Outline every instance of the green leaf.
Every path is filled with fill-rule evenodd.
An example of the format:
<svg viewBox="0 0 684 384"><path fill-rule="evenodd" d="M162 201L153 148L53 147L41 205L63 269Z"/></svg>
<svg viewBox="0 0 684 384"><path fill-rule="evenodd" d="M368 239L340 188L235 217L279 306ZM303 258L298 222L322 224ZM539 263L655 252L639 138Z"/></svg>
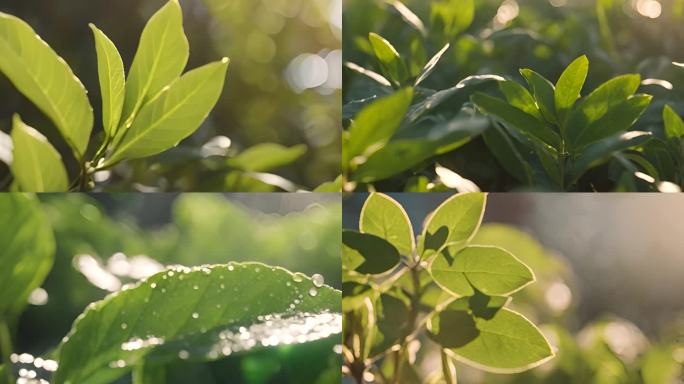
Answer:
<svg viewBox="0 0 684 384"><path fill-rule="evenodd" d="M494 295L507 296L523 288L534 281L534 275L528 267L507 251L498 247L484 246L469 246L452 255L447 248L437 256L430 265L430 272L437 284L444 289L456 296L469 296L474 294L473 288L487 295Z"/></svg>
<svg viewBox="0 0 684 384"><path fill-rule="evenodd" d="M467 243L476 233L483 218L487 197L486 193L466 193L452 196L444 202L427 218L422 234L424 241L424 250L438 250L443 246L447 244Z"/></svg>
<svg viewBox="0 0 684 384"><path fill-rule="evenodd" d="M520 72L527 82L543 116L549 123L558 124L558 120L555 111L555 87L545 78L536 72L530 69L521 69Z"/></svg>
<svg viewBox="0 0 684 384"><path fill-rule="evenodd" d="M580 149L585 146L618 133L624 132L633 126L650 104L653 97L650 95L635 95L611 107L609 111L600 118L591 123L576 139L576 148Z"/></svg>
<svg viewBox="0 0 684 384"><path fill-rule="evenodd" d="M477 93L472 96L472 100L483 112L491 115L521 132L529 137L537 139L555 148L559 146L560 142L560 138L557 133L552 130L543 123L533 116L528 114L517 108L512 106L500 99L481 93Z"/></svg>
<svg viewBox="0 0 684 384"><path fill-rule="evenodd" d="M54 237L49 222L36 198L28 194L12 193L7 193L0 196L0 225L0 244L4 245L0 249L0 309L0 318L18 314L25 305L31 292L40 286L52 267L55 249Z"/></svg>
<svg viewBox="0 0 684 384"><path fill-rule="evenodd" d="M373 345L370 352L371 357L384 352L398 342L410 332L409 326L410 310L406 302L398 298L388 294L382 294L375 302L374 308L376 315L376 328L374 334Z"/></svg>
<svg viewBox="0 0 684 384"><path fill-rule="evenodd" d="M396 50L389 41L377 34L371 32L369 35L369 40L374 53L382 69L383 75L388 78L397 86L402 86L408 77L408 71L405 64Z"/></svg>
<svg viewBox="0 0 684 384"><path fill-rule="evenodd" d="M566 122L566 131L568 139L574 148L580 145L579 140L592 123L598 120L608 113L612 108L621 103L634 94L640 85L640 75L624 75L612 79L603 84L596 89L577 105L568 118Z"/></svg>
<svg viewBox="0 0 684 384"><path fill-rule="evenodd" d="M123 108L125 92L125 76L123 62L117 49L113 42L100 30L94 25L90 23L90 27L93 32L95 40L98 63L98 71L102 100L103 127L108 138L114 138L120 121Z"/></svg>
<svg viewBox="0 0 684 384"><path fill-rule="evenodd" d="M222 92L229 60L225 57L222 61L209 64L186 73L179 79L173 83L154 99L143 107L131 126L125 133L119 146L115 148L110 158L105 161L104 167L114 164L122 160L151 156L165 151L175 146L194 132L206 118L217 102Z"/></svg>
<svg viewBox="0 0 684 384"><path fill-rule="evenodd" d="M374 235L383 238L395 247L401 255L409 256L413 254L415 243L413 229L407 213L399 203L387 195L379 193L372 193L365 202L361 211L359 225L359 230L363 233Z"/></svg>
<svg viewBox="0 0 684 384"><path fill-rule="evenodd" d="M19 91L31 101L52 120L78 159L82 158L86 150L93 125L93 112L83 85L75 76L71 69L35 32L31 27L19 18L0 12L0 52L4 52L0 61L0 72L4 73Z"/></svg>
<svg viewBox="0 0 684 384"><path fill-rule="evenodd" d="M432 316L428 322L428 328L431 338L447 349L447 353L455 359L484 370L496 373L515 373L525 371L540 365L554 356L549 344L537 327L520 314L505 308L496 311L492 316L482 317L473 316L472 311L468 307L468 299L464 298L456 301L440 312Z"/></svg>
<svg viewBox="0 0 684 384"><path fill-rule="evenodd" d="M257 263L223 265L172 269L155 275L131 288L113 294L101 301L93 304L76 320L70 333L60 346L58 354L60 365L53 379L56 384L79 383L108 383L123 375L145 358L158 363L185 359L201 361L214 360L233 354L257 348L285 343L284 339L274 340L275 336L290 335L295 343L319 339L341 332L341 320L338 314L341 309L341 293L327 286L321 286L303 275ZM308 321L316 326L302 326Z"/></svg>
<svg viewBox="0 0 684 384"><path fill-rule="evenodd" d="M352 123L349 129L349 140L346 149L345 158L351 161L357 156L369 154L385 145L394 134L403 120L413 97L413 88L406 88L386 97L377 100L361 110L356 118Z"/></svg>
<svg viewBox="0 0 684 384"><path fill-rule="evenodd" d="M367 183L387 179L409 169L436 154L436 147L434 143L427 140L418 139L416 140L398 140L391 142L368 157L367 161L360 165L356 171L351 177L352 180Z"/></svg>
<svg viewBox="0 0 684 384"><path fill-rule="evenodd" d="M474 19L475 13L475 0L446 0L448 1L435 2L431 3L431 21L433 25L442 30L443 34L447 37L453 37L469 28Z"/></svg>
<svg viewBox="0 0 684 384"><path fill-rule="evenodd" d="M644 384L674 383L681 374L683 369L680 363L675 360L673 356L675 353L672 346L664 345L658 345L648 351L643 358L641 365L641 374Z"/></svg>
<svg viewBox="0 0 684 384"><path fill-rule="evenodd" d="M13 122L12 138L13 144L13 162L11 166L11 171L21 190L27 192L66 192L69 186L67 173L60 155L42 134L33 128L25 124L18 115L14 115Z"/></svg>
<svg viewBox="0 0 684 384"><path fill-rule="evenodd" d="M504 169L521 183L528 185L532 185L532 175L530 167L514 144L510 137L499 126L493 126L484 132L482 136L486 144L490 151Z"/></svg>
<svg viewBox="0 0 684 384"><path fill-rule="evenodd" d="M559 120L564 123L565 118L574 105L576 101L580 98L580 94L586 80L589 64L588 58L584 54L572 62L565 70L560 77L555 87L555 110Z"/></svg>
<svg viewBox="0 0 684 384"><path fill-rule="evenodd" d="M168 85L178 78L182 73L187 63L189 55L189 44L183 29L183 19L182 10L177 0L169 0L163 7L150 18L142 33L136 54L130 69L126 85L125 101L121 120L124 130L144 105L154 98Z"/></svg>
<svg viewBox="0 0 684 384"><path fill-rule="evenodd" d="M526 113L535 117L539 120L543 122L543 118L534 98L525 87L516 82L511 80L507 80L499 83L500 89L505 96L510 105L519 109Z"/></svg>
<svg viewBox="0 0 684 384"><path fill-rule="evenodd" d="M621 133L608 138L591 145L585 149L583 153L576 159L569 174L572 180L576 180L589 169L597 165L606 158L617 152L642 145L652 139L653 135L649 132L632 131Z"/></svg>
<svg viewBox="0 0 684 384"><path fill-rule="evenodd" d="M417 86L423 82L432 73L444 54L446 53L450 46L451 45L447 43L438 53L433 56L425 66L415 82L414 86Z"/></svg>
<svg viewBox="0 0 684 384"><path fill-rule="evenodd" d="M234 167L247 171L256 172L261 172L270 171L290 164L301 158L307 151L306 145L299 145L288 148L278 144L271 143L267 143L254 146L246 150L233 158L228 160L228 165Z"/></svg>
<svg viewBox="0 0 684 384"><path fill-rule="evenodd" d="M400 259L400 255L396 248L384 238L371 234L362 233L346 230L342 234L342 263L344 269L351 270L364 274L381 274L391 270L396 266Z"/></svg>
<svg viewBox="0 0 684 384"><path fill-rule="evenodd" d="M663 118L665 129L666 136L669 138L680 138L684 137L684 122L681 117L677 114L671 106L665 105L663 112Z"/></svg>
<svg viewBox="0 0 684 384"><path fill-rule="evenodd" d="M342 192L343 182L343 178L341 174L333 181L324 183L315 188L313 192L320 193L335 193Z"/></svg>

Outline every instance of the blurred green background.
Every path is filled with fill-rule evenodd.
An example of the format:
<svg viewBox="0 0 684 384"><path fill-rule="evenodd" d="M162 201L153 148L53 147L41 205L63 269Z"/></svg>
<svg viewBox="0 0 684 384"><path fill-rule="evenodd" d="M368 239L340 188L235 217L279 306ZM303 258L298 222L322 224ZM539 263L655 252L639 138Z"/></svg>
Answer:
<svg viewBox="0 0 684 384"><path fill-rule="evenodd" d="M324 276L326 284L340 288L341 207L338 199L333 194L268 194L69 194L41 195L40 199L53 227L57 248L54 266L42 288L46 294L35 296L19 320L15 351L47 357L71 327L72 323L89 303L102 299L109 293L169 265L179 264L189 266L237 261L256 261L311 275L318 273ZM329 383L330 376L339 377L339 363L331 349L338 341L333 338L310 344L257 352L208 364L183 365L175 375L182 379L173 382L235 382L264 383L285 382L296 383L324 372L321 383Z"/></svg>
<svg viewBox="0 0 684 384"><path fill-rule="evenodd" d="M457 367L459 383L472 384L511 383L580 384L680 384L684 379L684 262L681 251L684 247L681 229L684 225L684 199L676 195L636 194L590 194L507 193L489 194L483 224L472 243L504 247L530 266L536 276L535 282L513 296L512 307L537 323L557 351L554 359L529 372L512 375L487 374L462 364ZM404 206L417 233L422 230L421 221L451 194L402 193L390 195ZM421 352L417 354L415 368L425 376L441 369L439 350L428 338L421 338ZM343 201L343 227L357 230L360 211L368 194L356 193Z"/></svg>
<svg viewBox="0 0 684 384"><path fill-rule="evenodd" d="M224 163L208 157L202 146L218 136L224 136L219 152L221 157L231 157L253 146L264 143L276 143L286 146L304 145L307 153L296 162L271 171L304 188L311 189L336 177L340 172L341 6L341 0L180 0L184 13L184 24L191 50L188 68L194 68L227 55L231 61L224 92L217 106L201 129L171 152L150 159L133 161L117 168L101 187L107 190L182 191L232 191L241 189L227 181ZM60 55L67 61L89 91L89 98L96 111L96 134L100 135L100 99L94 42L88 23L94 23L114 41L121 53L126 70L132 62L142 29L151 15L164 4L166 0L2 0L0 10L22 18ZM32 104L16 91L5 77L0 75L0 130L9 132L12 113L20 113L24 119L44 133L63 155L68 166L73 169L76 165L54 127ZM0 181L9 173L4 164L0 164Z"/></svg>

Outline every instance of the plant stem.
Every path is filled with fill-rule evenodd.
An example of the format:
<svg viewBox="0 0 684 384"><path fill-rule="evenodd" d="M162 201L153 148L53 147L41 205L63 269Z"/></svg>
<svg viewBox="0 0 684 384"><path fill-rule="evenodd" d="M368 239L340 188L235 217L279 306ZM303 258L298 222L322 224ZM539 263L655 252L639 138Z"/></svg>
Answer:
<svg viewBox="0 0 684 384"><path fill-rule="evenodd" d="M420 283L420 263L415 264L410 266L409 273L410 273L413 286L413 291L410 300L410 306L407 326L408 334L402 339L400 350L395 354L396 359L395 361L393 383L397 384L401 383L401 373L407 350L408 344L411 340L411 336L415 328L419 312L420 303L420 299L422 295Z"/></svg>
<svg viewBox="0 0 684 384"><path fill-rule="evenodd" d="M0 350L2 359L2 363L6 368L4 369L8 383L12 383L16 381L13 374L13 368L10 357L12 355L13 351L11 336L8 324L5 320L0 320Z"/></svg>

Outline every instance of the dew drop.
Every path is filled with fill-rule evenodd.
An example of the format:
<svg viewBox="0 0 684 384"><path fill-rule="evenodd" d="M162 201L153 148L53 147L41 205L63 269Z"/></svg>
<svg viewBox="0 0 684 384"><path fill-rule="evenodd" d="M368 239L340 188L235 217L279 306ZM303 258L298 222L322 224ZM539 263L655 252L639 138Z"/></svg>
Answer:
<svg viewBox="0 0 684 384"><path fill-rule="evenodd" d="M323 286L324 282L324 278L322 275L318 274L314 274L312 277L312 280L315 287L319 288Z"/></svg>
<svg viewBox="0 0 684 384"><path fill-rule="evenodd" d="M153 289L155 289L157 286L157 284L155 283L153 283L149 286Z"/></svg>
<svg viewBox="0 0 684 384"><path fill-rule="evenodd" d="M189 352L185 350L180 350L178 354L179 358L185 360L189 358Z"/></svg>
<svg viewBox="0 0 684 384"><path fill-rule="evenodd" d="M289 307L290 309L294 309L295 308L295 304L290 304Z"/></svg>
<svg viewBox="0 0 684 384"><path fill-rule="evenodd" d="M225 285L224 284L220 284L220 289L223 289L221 290L225 289Z"/></svg>
<svg viewBox="0 0 684 384"><path fill-rule="evenodd" d="M128 325L126 323L122 323L121 325L121 329L123 330L127 329Z"/></svg>
<svg viewBox="0 0 684 384"><path fill-rule="evenodd" d="M291 282L287 281L289 282L286 282L286 286L290 287L291 286Z"/></svg>
<svg viewBox="0 0 684 384"><path fill-rule="evenodd" d="M228 268L229 271L233 271L234 270L234 266L233 265L229 265Z"/></svg>
<svg viewBox="0 0 684 384"><path fill-rule="evenodd" d="M164 288L162 288L161 291L162 293L166 293L166 289Z"/></svg>
<svg viewBox="0 0 684 384"><path fill-rule="evenodd" d="M262 270L258 267L256 267L255 270L256 273L258 273Z"/></svg>
<svg viewBox="0 0 684 384"><path fill-rule="evenodd" d="M309 295L313 297L317 296L318 293L317 289L312 287L309 291Z"/></svg>
<svg viewBox="0 0 684 384"><path fill-rule="evenodd" d="M192 314L192 318L194 319L198 319L199 318L199 314L196 312Z"/></svg>
<svg viewBox="0 0 684 384"><path fill-rule="evenodd" d="M301 275L299 274L294 274L293 276L293 280L298 283L303 281L303 279Z"/></svg>
<svg viewBox="0 0 684 384"><path fill-rule="evenodd" d="M198 290L199 288L199 286L198 285L194 285L193 288L194 290Z"/></svg>

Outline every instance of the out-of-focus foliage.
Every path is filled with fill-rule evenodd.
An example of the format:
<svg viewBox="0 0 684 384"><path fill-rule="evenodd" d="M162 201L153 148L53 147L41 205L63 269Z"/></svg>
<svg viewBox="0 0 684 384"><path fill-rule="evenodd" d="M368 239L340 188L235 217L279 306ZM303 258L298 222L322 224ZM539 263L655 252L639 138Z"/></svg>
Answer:
<svg viewBox="0 0 684 384"><path fill-rule="evenodd" d="M676 384L684 381L684 311L677 317L676 312L684 309L680 306L674 307L668 320L662 318L658 327L653 327L647 332L642 330L634 323L606 312L593 315L589 318L582 311L583 294L592 295L577 285L578 277L565 259L542 245L533 237L516 227L495 223L484 223L469 243L498 246L511 252L534 271L536 282L513 294L507 306L538 324L554 349L555 357L541 366L522 373L507 375L486 373L461 362L454 362L453 366L458 377L458 383L473 384L521 384L525 383L566 384L586 383L593 384ZM444 359L440 354L441 347L427 337L416 337L408 346L410 367L405 363L400 382L415 383L448 383L443 366ZM403 263L377 280L369 280L372 290L360 282L343 284L343 308L346 312L353 307L373 299L375 290L393 287L395 296L402 297L412 292L409 278L395 278L394 272L405 268ZM401 301L385 299L377 313L391 313L391 322L378 317L377 323L382 335L397 336L393 331L401 332L406 323L395 320L402 317ZM384 380L395 372L394 353L400 349L395 346L388 354L378 355L370 360L379 366L359 375L369 382L372 377L377 381ZM429 307L448 298L439 287L421 278L420 285L425 287L420 301ZM392 195L402 203L417 202L407 195ZM352 377L345 377L343 383L354 383ZM417 379L431 374L430 379L422 381ZM366 312L360 309L355 311L359 315ZM649 318L649 313L644 313L642 319ZM602 300L612 300L609 295ZM394 343L382 344L391 347ZM597 260L590 263L601 263Z"/></svg>
<svg viewBox="0 0 684 384"><path fill-rule="evenodd" d="M198 132L170 152L147 159L131 161L95 176L98 190L147 191L190 190L262 191L312 189L339 176L340 128L339 102L341 83L341 0L264 1L224 1L180 0L184 15L184 26L192 47L188 67L193 68L222 56L232 57L230 75L218 105ZM69 63L74 72L91 92L88 97L95 108L95 120L100 121L101 112L97 76L97 61L88 22L94 23L116 43L128 73L144 23L165 1L159 0L148 2L129 0L113 3L91 2L48 2L43 0L11 1L0 3L0 10L24 19ZM0 80L0 94L5 95L0 112L0 130L5 133L10 131L12 113L17 112L34 126L41 126L41 131L60 153L69 153L67 144L42 114L18 94L4 76ZM258 171L231 161L249 150L261 149L261 157L270 159L275 143L281 151L291 147L298 155L285 158L277 156ZM12 158L4 155L0 159L0 182L6 185L11 181L6 163ZM77 173L81 167L69 156L63 156L69 173ZM0 152L7 152L11 142L0 133ZM93 141L101 141L104 134L97 123Z"/></svg>
<svg viewBox="0 0 684 384"><path fill-rule="evenodd" d="M13 350L47 358L56 358L54 349L71 327L74 320L90 303L102 299L107 293L118 291L126 284L134 283L169 266L177 266L177 274L186 270L183 266L256 261L279 266L311 276L318 274L323 275L326 285L341 287L339 262L341 213L339 204L330 199L311 195L298 195L288 198L297 200L297 204L285 202L287 195L260 196L264 206L281 213L267 214L248 208L220 195L108 195L92 196L74 194L70 195L46 195L41 198L42 214L51 223L56 245L54 266L38 293L31 294L30 304L21 316L10 323L17 332ZM339 342L333 337L303 345L295 345L240 354L204 364L205 358L193 358L179 362L166 374L179 382L196 381L219 382L240 377L240 382L257 383L317 381L321 383L339 382L339 356L332 352L333 346ZM257 272L271 272L268 266L251 266ZM35 368L31 362L25 368Z"/></svg>
<svg viewBox="0 0 684 384"><path fill-rule="evenodd" d="M665 121L676 125L673 115L684 113L684 70L673 63L683 61L684 41L681 24L684 20L684 6L680 0L484 0L376 1L348 0L344 8L344 76L343 115L346 128L360 120L364 108L372 101L406 87L414 87L413 101L404 117L381 145L390 142L383 150L373 149L369 158L345 159L346 189L374 189L392 191L442 191L446 189L471 190L475 187L489 191L529 189L559 189L539 181L538 175L545 173L545 161L528 161L529 149L519 150L522 138L501 132L502 124L490 120L484 127L468 98L476 91L496 93L494 81L472 86L453 87L463 79L476 75L494 75L525 84L519 68L530 68L554 82L575 58L586 55L591 63L582 97L614 77L630 73L640 74L642 80L637 92L653 95L653 101L629 130L653 133L653 139L603 157L569 189L583 191L678 191L682 183L680 135L666 134ZM382 174L371 174L361 167L382 163L381 157L406 159L400 167L385 159L393 169ZM371 33L381 37L393 47L398 59L391 59L392 55L378 56L379 38L368 40ZM532 180L520 179L525 167L531 167ZM663 110L667 103L675 111L663 120Z"/></svg>

